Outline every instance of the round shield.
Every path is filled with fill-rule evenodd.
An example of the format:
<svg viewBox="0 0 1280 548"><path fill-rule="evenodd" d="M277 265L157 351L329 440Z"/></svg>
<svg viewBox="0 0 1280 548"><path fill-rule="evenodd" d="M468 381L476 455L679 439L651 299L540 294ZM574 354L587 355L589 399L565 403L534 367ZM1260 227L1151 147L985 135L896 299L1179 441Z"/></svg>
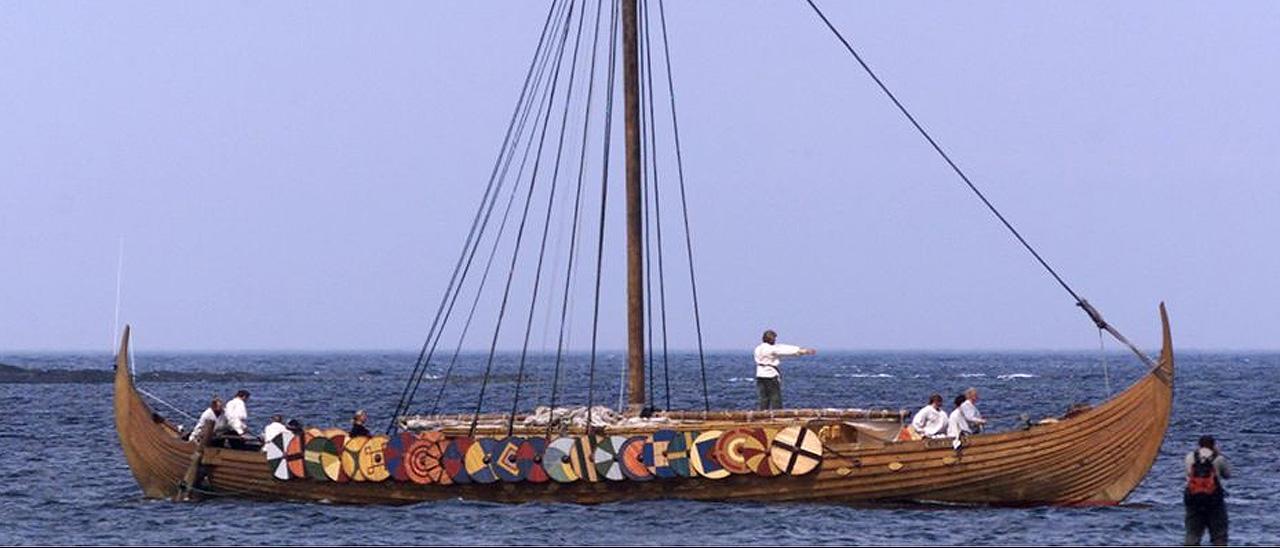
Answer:
<svg viewBox="0 0 1280 548"><path fill-rule="evenodd" d="M762 429L740 428L727 431L719 437L715 449L715 456L717 461L732 474L747 474L752 473L762 460L768 460L768 441Z"/></svg>
<svg viewBox="0 0 1280 548"><path fill-rule="evenodd" d="M384 450L387 469L394 480L401 482L409 481L406 468L404 463L408 448L415 442L417 438L415 434L411 432L403 432L390 438Z"/></svg>
<svg viewBox="0 0 1280 548"><path fill-rule="evenodd" d="M289 472L291 478L302 478L307 477L304 458L305 456L305 440L302 434L295 433L286 448L285 453L285 458Z"/></svg>
<svg viewBox="0 0 1280 548"><path fill-rule="evenodd" d="M290 477L288 462L286 459L286 449L292 441L294 436L292 432L285 431L278 434L269 440L263 445L262 450L265 454L269 469L273 477L280 480L288 480Z"/></svg>
<svg viewBox="0 0 1280 548"><path fill-rule="evenodd" d="M439 432L428 432L417 435L408 446L400 467L408 480L418 484L439 484L446 485L451 484L453 480L446 472L442 460L449 443L443 434Z"/></svg>
<svg viewBox="0 0 1280 548"><path fill-rule="evenodd" d="M778 476L781 472L773 463L770 453L771 444L778 431L776 428L765 428L760 430L763 434L763 446L765 450L758 462L753 456L747 459L748 464L754 473L761 476L769 477Z"/></svg>
<svg viewBox="0 0 1280 548"><path fill-rule="evenodd" d="M370 441L369 437L358 436L347 439L341 454L341 468L343 472L351 481L360 482L367 481L359 464L359 457L365 446Z"/></svg>
<svg viewBox="0 0 1280 548"><path fill-rule="evenodd" d="M698 475L710 479L719 479L730 476L730 472L721 465L715 458L715 448L722 431L712 430L700 434L694 441L694 449L691 453L692 468L696 470Z"/></svg>
<svg viewBox="0 0 1280 548"><path fill-rule="evenodd" d="M331 442L331 453L321 453L321 459L326 475L331 481L343 483L350 481L350 476L343 468L341 459L348 437L348 433L342 429L330 428L322 431L323 435Z"/></svg>
<svg viewBox="0 0 1280 548"><path fill-rule="evenodd" d="M509 437L497 441L497 446L492 464L492 468L499 479L505 482L519 482L524 480L524 472L518 460L518 453L525 440L520 437Z"/></svg>
<svg viewBox="0 0 1280 548"><path fill-rule="evenodd" d="M822 459L823 446L817 435L809 429L799 426L790 426L778 432L775 436L770 446L770 457L775 467L782 472L791 475L804 475L817 468Z"/></svg>
<svg viewBox="0 0 1280 548"><path fill-rule="evenodd" d="M627 478L622 471L622 464L620 458L620 451L627 438L620 436L600 436L596 440L593 456L593 462L598 475L612 481L620 481Z"/></svg>
<svg viewBox="0 0 1280 548"><path fill-rule="evenodd" d="M314 429L307 431L304 435L304 461L305 475L307 478L324 481L329 481L321 461L321 456L324 444L331 444L331 442L322 436L319 431Z"/></svg>
<svg viewBox="0 0 1280 548"><path fill-rule="evenodd" d="M694 448L694 441L699 437L699 432L673 432L674 436L669 441L665 453L665 458L669 472L674 477L695 477L699 474L692 464Z"/></svg>
<svg viewBox="0 0 1280 548"><path fill-rule="evenodd" d="M546 482L549 478L542 465L542 459L547 446L547 439L534 437L525 439L520 445L516 454L516 461L521 471L521 475L525 481L536 483Z"/></svg>
<svg viewBox="0 0 1280 548"><path fill-rule="evenodd" d="M546 446L542 460L542 467L548 477L557 482L566 483L578 481L582 477L573 465L573 455L578 444L576 438L568 437L563 437L554 440Z"/></svg>
<svg viewBox="0 0 1280 548"><path fill-rule="evenodd" d="M442 460L446 473L453 483L471 483L471 479L467 472L465 460L468 452L475 442L474 438L464 437L456 437L451 439L446 447Z"/></svg>
<svg viewBox="0 0 1280 548"><path fill-rule="evenodd" d="M315 437L307 445L306 451L308 460L314 459L315 471L320 473L316 478L331 481L345 482L349 478L342 472L341 461L341 448L334 440L327 437ZM312 469L308 468L308 476L312 478Z"/></svg>
<svg viewBox="0 0 1280 548"><path fill-rule="evenodd" d="M498 480L493 464L499 449L499 440L488 438L480 438L468 448L464 458L465 469L471 480L477 483L491 483Z"/></svg>
<svg viewBox="0 0 1280 548"><path fill-rule="evenodd" d="M360 472L366 481L375 482L385 481L390 475L386 460L385 449L389 441L388 437L384 435L372 436L359 452L357 464Z"/></svg>
<svg viewBox="0 0 1280 548"><path fill-rule="evenodd" d="M582 480L590 482L598 482L602 480L595 465L593 452L596 441L595 436L577 437L570 456L571 460L570 463L577 474Z"/></svg>
<svg viewBox="0 0 1280 548"><path fill-rule="evenodd" d="M636 436L627 439L623 444L619 453L622 472L629 479L635 481L647 481L653 479L655 474L651 471L652 461L652 445L648 436Z"/></svg>
<svg viewBox="0 0 1280 548"><path fill-rule="evenodd" d="M669 478L678 477L678 474L672 469L668 460L668 451L674 438L681 436L679 432L664 429L656 431L651 435L651 442L647 448L651 453L650 462L652 462L652 471L655 476L659 478Z"/></svg>

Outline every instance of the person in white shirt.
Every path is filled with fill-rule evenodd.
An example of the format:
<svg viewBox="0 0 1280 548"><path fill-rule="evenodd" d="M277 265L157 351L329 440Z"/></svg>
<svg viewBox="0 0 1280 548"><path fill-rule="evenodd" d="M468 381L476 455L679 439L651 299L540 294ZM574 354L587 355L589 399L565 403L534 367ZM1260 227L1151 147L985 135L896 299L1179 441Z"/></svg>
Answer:
<svg viewBox="0 0 1280 548"><path fill-rule="evenodd" d="M268 442L280 434L288 430L288 429L284 423L282 415L277 414L272 416L272 421L263 430L262 438L264 442Z"/></svg>
<svg viewBox="0 0 1280 548"><path fill-rule="evenodd" d="M224 412L225 426L219 429L218 434L227 438L232 448L243 448L245 440L253 438L248 432L246 403L250 396L248 390L239 390L234 397L226 403Z"/></svg>
<svg viewBox="0 0 1280 548"><path fill-rule="evenodd" d="M816 353L815 349L776 343L777 335L773 330L766 330L762 337L762 343L754 349L754 359L756 366L756 377L758 392L758 410L782 409L780 378L780 357L812 355Z"/></svg>
<svg viewBox="0 0 1280 548"><path fill-rule="evenodd" d="M199 417L188 438L190 441L199 442L201 437L204 433L207 423L212 431L216 431L219 426L221 426L224 421L223 405L221 399L215 396L211 401L210 405Z"/></svg>
<svg viewBox="0 0 1280 548"><path fill-rule="evenodd" d="M947 437L956 438L973 434L979 431L986 422L982 417L975 405L978 399L978 393L976 389L971 387L955 399L956 409L951 412L948 422Z"/></svg>
<svg viewBox="0 0 1280 548"><path fill-rule="evenodd" d="M982 431L987 421L983 419L981 414L976 406L978 399L978 392L976 388L970 387L965 391L966 401L961 404L960 408L965 421L969 427L971 433L978 433Z"/></svg>
<svg viewBox="0 0 1280 548"><path fill-rule="evenodd" d="M942 411L943 397L938 394L933 394L930 398L928 404L920 409L914 417L910 426L912 432L916 438L932 438L945 436L948 425L948 415Z"/></svg>
<svg viewBox="0 0 1280 548"><path fill-rule="evenodd" d="M955 409L949 414L947 426L946 437L959 439L963 435L967 435L972 433L968 424L965 420L961 407L966 400L965 395L961 394L956 397L954 401Z"/></svg>

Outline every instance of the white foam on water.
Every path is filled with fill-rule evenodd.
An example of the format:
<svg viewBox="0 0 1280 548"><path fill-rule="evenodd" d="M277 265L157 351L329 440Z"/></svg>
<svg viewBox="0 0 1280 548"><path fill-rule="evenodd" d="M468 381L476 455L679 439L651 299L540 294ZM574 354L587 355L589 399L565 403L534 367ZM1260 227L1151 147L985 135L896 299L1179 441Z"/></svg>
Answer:
<svg viewBox="0 0 1280 548"><path fill-rule="evenodd" d="M867 373L854 373L852 374L837 374L836 377L851 378L895 378L895 376L890 374L882 373L877 373L873 374Z"/></svg>
<svg viewBox="0 0 1280 548"><path fill-rule="evenodd" d="M1012 374L1006 374L998 375L997 379L1004 380L1016 379L1031 378L1036 378L1038 375L1023 373L1016 373Z"/></svg>

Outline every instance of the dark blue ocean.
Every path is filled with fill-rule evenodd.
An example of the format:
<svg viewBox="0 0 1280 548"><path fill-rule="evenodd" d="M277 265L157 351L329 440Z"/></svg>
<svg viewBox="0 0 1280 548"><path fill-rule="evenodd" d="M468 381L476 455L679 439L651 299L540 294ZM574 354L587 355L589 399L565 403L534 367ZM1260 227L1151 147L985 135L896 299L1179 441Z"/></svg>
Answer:
<svg viewBox="0 0 1280 548"><path fill-rule="evenodd" d="M965 544L1177 544L1183 539L1182 458L1203 432L1215 435L1234 468L1235 478L1226 484L1233 544L1280 544L1280 421L1280 354L1185 353L1178 356L1173 420L1158 461L1144 481L1120 507L1004 509L944 507L869 508L802 504L770 505L662 501L583 506L554 504L498 505L460 500L403 507L358 507L219 499L194 504L144 500L127 467L114 430L110 383L0 384L0 442L11 451L0 463L0 543L6 544L504 544L724 544L896 544L942 546ZM785 362L784 403L790 407L849 406L915 410L934 391L950 397L970 385L982 391L980 409L1001 428L1012 428L1022 412L1035 418L1061 414L1072 402L1098 402L1137 379L1143 369L1132 356L1077 353L898 353L828 354ZM400 395L415 355L390 353L154 354L138 354L135 371L241 372L278 377L269 381L141 382L141 387L194 416L214 393L227 397L240 387L251 391L251 422L258 428L275 412L315 425L346 425L354 408L366 408L380 430ZM750 408L756 392L749 354L709 355L707 382L713 408ZM671 408L701 408L702 386L696 355L682 354L656 364L654 399L663 407L670 391ZM485 366L484 356L470 355L459 361L439 405L446 412L473 411ZM29 368L110 370L111 358L101 354L0 354L0 363ZM511 407L516 355L496 359L483 410L504 411ZM616 406L622 355L605 355L596 370L594 402ZM563 375L561 403L587 403L586 356L574 356ZM527 368L521 408L546 400L551 376L547 360L532 360ZM431 408L445 371L433 367L415 399L417 412ZM177 412L155 405L162 414L190 425Z"/></svg>

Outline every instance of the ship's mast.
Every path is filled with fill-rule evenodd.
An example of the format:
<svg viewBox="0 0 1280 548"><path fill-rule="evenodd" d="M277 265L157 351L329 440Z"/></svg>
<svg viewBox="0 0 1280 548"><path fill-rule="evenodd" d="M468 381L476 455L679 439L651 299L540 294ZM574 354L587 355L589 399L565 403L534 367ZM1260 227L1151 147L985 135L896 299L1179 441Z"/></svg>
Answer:
<svg viewBox="0 0 1280 548"><path fill-rule="evenodd" d="M639 412L646 400L644 362L644 346L643 240L641 202L641 180L639 78L637 18L637 0L621 0L625 119L626 184L625 195L626 205L628 342L627 377L628 406L631 413Z"/></svg>

